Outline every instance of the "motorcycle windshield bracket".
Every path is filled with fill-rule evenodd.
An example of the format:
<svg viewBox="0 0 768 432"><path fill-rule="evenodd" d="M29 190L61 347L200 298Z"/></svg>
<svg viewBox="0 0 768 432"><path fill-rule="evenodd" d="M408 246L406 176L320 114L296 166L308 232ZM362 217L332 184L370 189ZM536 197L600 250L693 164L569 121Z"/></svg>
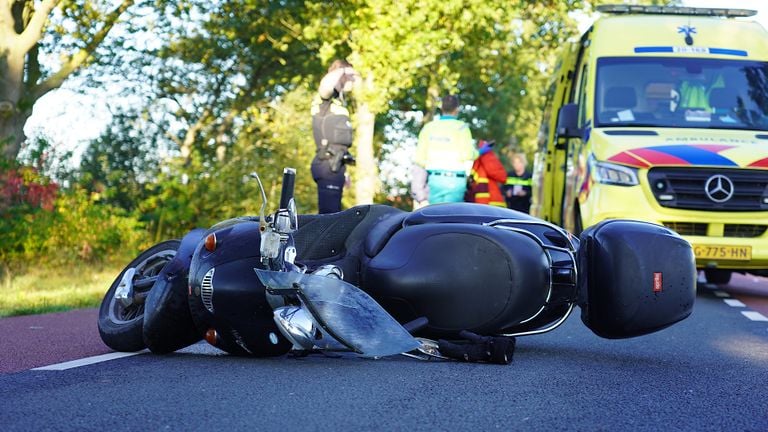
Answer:
<svg viewBox="0 0 768 432"><path fill-rule="evenodd" d="M259 186L259 190L262 200L259 212L259 224L262 231L266 228L266 216L265 212L267 205L267 199L262 182L257 172L251 172L250 177L256 180Z"/></svg>
<svg viewBox="0 0 768 432"><path fill-rule="evenodd" d="M297 296L302 305L311 316L323 333L355 353L368 357L380 357L412 351L420 346L419 342L371 297L357 287L337 278L296 272L281 272L258 269L254 269L261 282L267 287L268 292L276 294Z"/></svg>

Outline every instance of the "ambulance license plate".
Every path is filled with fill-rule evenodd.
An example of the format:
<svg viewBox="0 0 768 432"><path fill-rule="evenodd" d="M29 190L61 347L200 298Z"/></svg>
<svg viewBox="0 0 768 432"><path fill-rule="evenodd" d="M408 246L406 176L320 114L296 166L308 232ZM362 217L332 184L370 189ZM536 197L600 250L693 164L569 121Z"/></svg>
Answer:
<svg viewBox="0 0 768 432"><path fill-rule="evenodd" d="M694 255L699 259L711 259L734 260L746 261L751 259L751 246L726 246L704 245L693 245Z"/></svg>

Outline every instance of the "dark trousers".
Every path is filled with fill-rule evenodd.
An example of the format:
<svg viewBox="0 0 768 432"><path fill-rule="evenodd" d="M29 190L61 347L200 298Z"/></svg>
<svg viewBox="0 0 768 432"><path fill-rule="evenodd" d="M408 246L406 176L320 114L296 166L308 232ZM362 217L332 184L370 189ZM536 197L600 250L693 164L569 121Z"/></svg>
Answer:
<svg viewBox="0 0 768 432"><path fill-rule="evenodd" d="M311 168L313 178L317 185L318 189L318 213L322 214L327 213L333 213L341 211L341 203L345 178L345 167L343 166L335 173L331 171L329 160L319 160L315 159L312 163Z"/></svg>

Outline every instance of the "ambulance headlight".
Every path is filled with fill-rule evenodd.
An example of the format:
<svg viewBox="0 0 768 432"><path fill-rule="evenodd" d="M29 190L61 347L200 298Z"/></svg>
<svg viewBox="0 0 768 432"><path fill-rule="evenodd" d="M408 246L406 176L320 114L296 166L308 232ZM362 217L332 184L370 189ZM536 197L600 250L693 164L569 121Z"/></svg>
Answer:
<svg viewBox="0 0 768 432"><path fill-rule="evenodd" d="M597 161L593 156L590 160L591 166L591 172L595 181L603 184L607 184L623 186L631 186L638 185L637 169L621 165L605 162Z"/></svg>

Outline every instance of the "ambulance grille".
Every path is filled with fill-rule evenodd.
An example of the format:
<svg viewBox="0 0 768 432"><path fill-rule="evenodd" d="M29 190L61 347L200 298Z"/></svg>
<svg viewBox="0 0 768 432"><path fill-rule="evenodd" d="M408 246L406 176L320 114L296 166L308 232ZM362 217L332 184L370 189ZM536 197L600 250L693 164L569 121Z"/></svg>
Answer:
<svg viewBox="0 0 768 432"><path fill-rule="evenodd" d="M663 222L663 225L679 234L683 236L706 236L707 232L707 223L677 222Z"/></svg>
<svg viewBox="0 0 768 432"><path fill-rule="evenodd" d="M658 167L648 170L648 179L649 185L659 205L669 208L714 211L768 211L768 170L728 169L712 168ZM719 203L708 196L706 189L708 181L715 175L724 176L722 182L729 191L728 180L732 185L732 195L723 201L724 195L721 190L719 195L715 194L715 198L723 200ZM716 180L710 183L710 190L716 184Z"/></svg>
<svg viewBox="0 0 768 432"><path fill-rule="evenodd" d="M754 238L763 236L768 230L768 225L746 224L724 224L723 237L740 238ZM707 236L708 224L704 223L684 222L669 222L663 222L663 225L683 236Z"/></svg>
<svg viewBox="0 0 768 432"><path fill-rule="evenodd" d="M213 294L213 277L215 268L211 268L204 276L201 283L201 299L204 305L209 312L213 313L214 311L212 300Z"/></svg>
<svg viewBox="0 0 768 432"><path fill-rule="evenodd" d="M759 237L763 235L768 227L765 225L741 224L726 224L724 227L724 237L733 237L750 238Z"/></svg>

